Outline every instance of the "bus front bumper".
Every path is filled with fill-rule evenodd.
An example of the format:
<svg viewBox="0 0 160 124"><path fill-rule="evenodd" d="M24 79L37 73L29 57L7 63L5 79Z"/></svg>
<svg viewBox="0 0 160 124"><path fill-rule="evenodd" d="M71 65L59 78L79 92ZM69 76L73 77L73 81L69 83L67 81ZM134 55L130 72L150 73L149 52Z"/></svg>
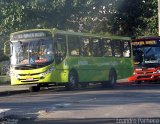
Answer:
<svg viewBox="0 0 160 124"><path fill-rule="evenodd" d="M12 77L11 75L11 85L24 85L31 84L46 83L50 83L54 81L52 80L53 78L51 74L49 74L45 76L38 76L40 75L32 76L26 76Z"/></svg>
<svg viewBox="0 0 160 124"><path fill-rule="evenodd" d="M160 80L160 73L156 73L154 74L136 74L128 78L129 83L130 82L143 81L156 81Z"/></svg>

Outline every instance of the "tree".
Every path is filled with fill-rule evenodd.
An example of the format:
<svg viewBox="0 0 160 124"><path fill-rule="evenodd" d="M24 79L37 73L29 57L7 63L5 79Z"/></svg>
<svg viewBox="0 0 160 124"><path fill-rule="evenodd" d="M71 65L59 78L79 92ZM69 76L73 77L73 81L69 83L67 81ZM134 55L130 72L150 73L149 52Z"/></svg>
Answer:
<svg viewBox="0 0 160 124"><path fill-rule="evenodd" d="M157 35L157 31L158 27L157 18L157 0L151 0L153 1L147 0L134 0L134 2L132 1L124 0L120 0L122 1L117 1L116 8L116 13L112 15L112 19L110 19L110 24L115 28L112 28L111 32L114 33L123 35L127 35L126 34L131 36L136 35L134 36L143 35Z"/></svg>
<svg viewBox="0 0 160 124"><path fill-rule="evenodd" d="M83 32L90 32L108 34L108 33L112 34L123 35L135 36L144 35L157 35L158 24L157 22L158 18L157 9L157 4L158 6L157 0L136 0L132 1L126 0L11 0L13 1L7 0L1 0L0 3L1 10L0 11L0 38L1 52L3 49L3 43L9 39L9 34L13 32L21 30L25 30L35 28L56 28L64 30L71 30Z"/></svg>

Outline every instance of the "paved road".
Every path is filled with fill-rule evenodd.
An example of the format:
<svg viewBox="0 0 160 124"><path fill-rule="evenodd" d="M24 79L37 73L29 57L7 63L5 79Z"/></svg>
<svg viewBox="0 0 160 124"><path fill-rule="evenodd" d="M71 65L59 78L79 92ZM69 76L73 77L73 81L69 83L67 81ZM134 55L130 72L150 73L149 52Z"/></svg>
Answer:
<svg viewBox="0 0 160 124"><path fill-rule="evenodd" d="M92 123L90 122L99 123L105 123L109 120L105 118L145 118L160 117L160 84L145 84L143 85L134 85L130 86L126 85L118 85L113 89L103 89L98 86L94 86L91 88L83 89L75 91L66 91L62 88L58 89L54 89L44 90L40 92L36 93L25 93L14 95L0 97L0 118L8 117L9 118L24 118L20 120L27 123L31 123L26 121L31 121L35 123L39 123L40 121L44 123L47 121L51 123L53 122L53 120L57 123L69 122L67 123L75 122L81 122Z"/></svg>

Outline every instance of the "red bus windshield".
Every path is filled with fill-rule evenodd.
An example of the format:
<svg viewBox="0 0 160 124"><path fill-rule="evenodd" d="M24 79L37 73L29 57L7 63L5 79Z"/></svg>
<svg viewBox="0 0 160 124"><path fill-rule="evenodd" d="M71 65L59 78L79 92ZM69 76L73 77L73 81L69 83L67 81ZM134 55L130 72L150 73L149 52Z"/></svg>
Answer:
<svg viewBox="0 0 160 124"><path fill-rule="evenodd" d="M145 40L133 41L132 44L133 48L134 62L135 65L145 66L149 65L150 66L160 65L160 40L158 39L154 40L150 39L152 40Z"/></svg>

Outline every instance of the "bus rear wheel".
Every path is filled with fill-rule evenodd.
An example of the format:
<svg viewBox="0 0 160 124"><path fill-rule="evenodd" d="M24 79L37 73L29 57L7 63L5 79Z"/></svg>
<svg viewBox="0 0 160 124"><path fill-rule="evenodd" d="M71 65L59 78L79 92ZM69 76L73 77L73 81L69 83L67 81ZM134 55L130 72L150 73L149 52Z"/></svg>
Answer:
<svg viewBox="0 0 160 124"><path fill-rule="evenodd" d="M73 90L78 89L78 75L76 71L70 71L69 74L68 82L65 86L67 90Z"/></svg>
<svg viewBox="0 0 160 124"><path fill-rule="evenodd" d="M109 80L107 81L102 82L102 87L106 88L107 87L112 87L116 84L117 76L115 71L113 70L111 70L109 74Z"/></svg>
<svg viewBox="0 0 160 124"><path fill-rule="evenodd" d="M111 87L115 86L117 80L117 76L115 72L116 71L111 71L109 75L109 80L108 85Z"/></svg>

